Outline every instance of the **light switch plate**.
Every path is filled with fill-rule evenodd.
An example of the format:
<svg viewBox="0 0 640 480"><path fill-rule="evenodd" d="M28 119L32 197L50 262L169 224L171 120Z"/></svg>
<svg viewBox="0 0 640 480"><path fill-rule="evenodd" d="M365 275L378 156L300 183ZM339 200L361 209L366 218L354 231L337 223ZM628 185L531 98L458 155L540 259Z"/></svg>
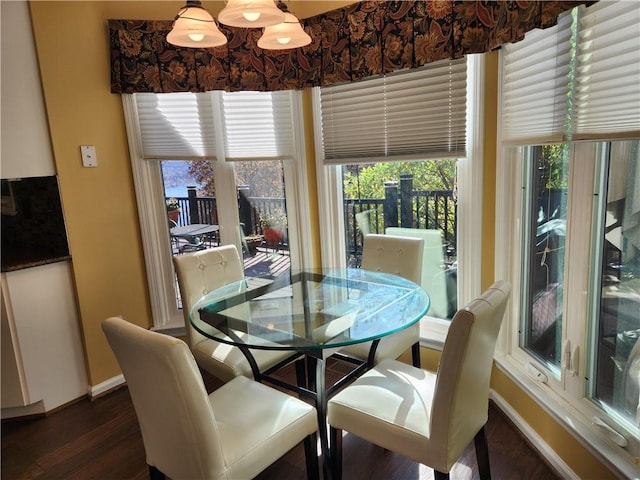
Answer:
<svg viewBox="0 0 640 480"><path fill-rule="evenodd" d="M97 167L97 160L95 146L89 145L81 145L82 162L84 167Z"/></svg>

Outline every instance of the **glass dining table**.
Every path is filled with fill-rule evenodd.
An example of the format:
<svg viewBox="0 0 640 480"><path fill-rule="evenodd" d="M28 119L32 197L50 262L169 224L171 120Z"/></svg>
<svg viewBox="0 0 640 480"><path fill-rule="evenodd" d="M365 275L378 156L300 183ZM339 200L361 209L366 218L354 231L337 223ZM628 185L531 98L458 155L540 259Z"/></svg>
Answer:
<svg viewBox="0 0 640 480"><path fill-rule="evenodd" d="M399 276L360 269L319 269L287 272L256 288L249 288L247 280L230 283L205 295L195 303L190 313L190 321L194 328L208 338L239 347L247 358L256 381L265 381L291 390L314 401L318 412L319 432L326 473L328 442L326 429L326 407L328 398L353 379L372 367L376 349L380 339L413 325L425 315L429 307L429 297L420 286ZM292 351L291 360L303 359L307 367L297 371L297 386L272 375L280 365L261 372L251 352L256 349ZM326 386L326 360L331 354L353 364L353 369L332 385ZM340 349L346 345L372 341L367 362L339 355Z"/></svg>

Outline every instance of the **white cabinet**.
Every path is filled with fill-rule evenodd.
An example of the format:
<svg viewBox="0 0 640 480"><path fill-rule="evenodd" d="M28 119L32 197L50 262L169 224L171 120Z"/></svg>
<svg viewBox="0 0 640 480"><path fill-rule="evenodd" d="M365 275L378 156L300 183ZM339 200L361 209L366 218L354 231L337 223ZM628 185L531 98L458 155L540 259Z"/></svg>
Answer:
<svg viewBox="0 0 640 480"><path fill-rule="evenodd" d="M28 2L0 2L1 36L1 96L2 100L1 117L1 141L2 178L15 178L56 175L49 133L31 24Z"/></svg>
<svg viewBox="0 0 640 480"><path fill-rule="evenodd" d="M1 405L9 407L27 406L31 403L28 393L23 368L18 349L18 345L17 334L14 323L8 319L12 316L8 310L11 306L8 297L5 301L5 292L9 292L3 285L0 298L1 328L0 338L1 340L1 377L2 381L1 390Z"/></svg>
<svg viewBox="0 0 640 480"><path fill-rule="evenodd" d="M71 268L69 262L58 262L51 264L2 273L2 418L46 412L88 394L88 386L74 294L72 287Z"/></svg>
<svg viewBox="0 0 640 480"><path fill-rule="evenodd" d="M2 291L1 313L2 327L2 383L1 388L2 418L21 416L46 412L88 394L88 385L70 263L62 261L3 273L1 277ZM1 144L2 178L19 178L52 176L56 174L30 18L28 2L0 2L1 40Z"/></svg>

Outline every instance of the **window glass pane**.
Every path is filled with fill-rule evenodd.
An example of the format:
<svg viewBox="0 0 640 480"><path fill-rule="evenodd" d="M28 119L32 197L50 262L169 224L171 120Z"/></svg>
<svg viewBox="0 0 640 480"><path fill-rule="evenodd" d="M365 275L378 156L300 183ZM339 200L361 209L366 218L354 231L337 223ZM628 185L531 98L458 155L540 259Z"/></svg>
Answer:
<svg viewBox="0 0 640 480"><path fill-rule="evenodd" d="M602 257L599 282L599 299L597 341L595 346L596 364L595 398L614 409L624 417L636 424L640 421L640 411L638 407L640 392L640 294L640 165L637 141L614 142L610 145L606 191L606 203L602 202L603 225L599 233Z"/></svg>
<svg viewBox="0 0 640 480"><path fill-rule="evenodd" d="M191 251L196 251L218 244L218 233L215 228L218 224L217 217L216 199L214 195L209 194L213 184L213 169L210 161L162 161L161 163L169 223L172 254L179 254Z"/></svg>
<svg viewBox="0 0 640 480"><path fill-rule="evenodd" d="M568 172L568 145L560 145L533 146L529 165L525 207L528 223L525 254L524 321L524 327L521 333L521 345L550 368L560 367L561 351L563 301L566 222L567 218Z"/></svg>
<svg viewBox="0 0 640 480"><path fill-rule="evenodd" d="M430 316L450 319L457 309L457 269L456 244L457 238L456 159L441 160L347 165L342 166L347 265L351 267L359 267L364 236L370 233L383 233L399 235L419 236L425 239L422 285L431 297Z"/></svg>
<svg viewBox="0 0 640 480"><path fill-rule="evenodd" d="M277 274L290 269L290 262L284 182L283 161L238 162L234 164L237 190L237 203L240 222L245 274L246 278L271 278ZM217 202L214 181L215 163L206 160L198 161L161 161L168 220L168 232L173 255L202 250L219 245ZM177 281L175 287L177 306L181 306ZM188 233L192 227L196 229L193 234Z"/></svg>
<svg viewBox="0 0 640 480"><path fill-rule="evenodd" d="M245 277L253 277L270 278L290 269L290 256L288 236L288 227L284 180L284 166L281 160L245 162L236 162L234 166L238 191L238 199L239 217L242 230L243 249L245 266Z"/></svg>
<svg viewBox="0 0 640 480"><path fill-rule="evenodd" d="M216 198L208 193L213 185L213 170L212 163L208 161L160 161L161 166L168 220L168 233L170 241L172 256L200 250L218 245L219 241ZM176 277L174 284L177 307L181 308L180 295Z"/></svg>

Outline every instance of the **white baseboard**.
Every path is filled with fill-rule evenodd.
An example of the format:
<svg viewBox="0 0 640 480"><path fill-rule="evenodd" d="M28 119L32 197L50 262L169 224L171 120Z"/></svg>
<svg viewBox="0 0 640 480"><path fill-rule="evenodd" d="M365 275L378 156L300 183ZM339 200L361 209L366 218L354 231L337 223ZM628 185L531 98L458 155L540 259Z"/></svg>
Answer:
<svg viewBox="0 0 640 480"><path fill-rule="evenodd" d="M43 415L46 413L43 400L40 400L32 404L26 406L14 407L7 407L1 409L1 418L4 419L33 416L38 415Z"/></svg>
<svg viewBox="0 0 640 480"><path fill-rule="evenodd" d="M125 382L124 375L120 374L105 381L97 385L90 386L89 393L91 399L98 397L124 384Z"/></svg>
<svg viewBox="0 0 640 480"><path fill-rule="evenodd" d="M575 473L537 433L505 400L505 399L493 390L490 390L490 397L500 409L514 424L552 468L564 479L571 480L581 480Z"/></svg>

